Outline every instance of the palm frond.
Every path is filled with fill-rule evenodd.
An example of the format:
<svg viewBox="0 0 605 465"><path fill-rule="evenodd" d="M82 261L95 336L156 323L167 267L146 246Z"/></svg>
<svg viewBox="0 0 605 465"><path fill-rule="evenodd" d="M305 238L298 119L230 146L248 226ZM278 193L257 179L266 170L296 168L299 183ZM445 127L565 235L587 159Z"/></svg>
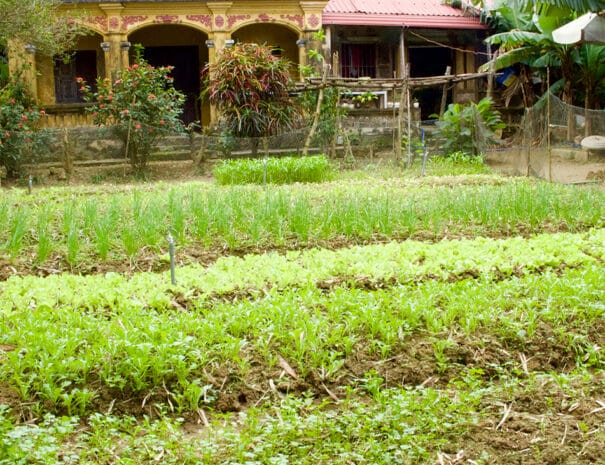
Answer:
<svg viewBox="0 0 605 465"><path fill-rule="evenodd" d="M537 58L537 48L529 46L527 47L520 47L506 52L498 56L493 60L479 67L480 72L489 72L492 68L492 61L493 61L493 69L497 70L512 66L518 63L525 63L530 64Z"/></svg>
<svg viewBox="0 0 605 465"><path fill-rule="evenodd" d="M581 13L592 11L597 12L604 8L602 0L522 0L522 4L524 7L539 6L555 6L561 8L566 8Z"/></svg>
<svg viewBox="0 0 605 465"><path fill-rule="evenodd" d="M552 52L548 52L542 55L532 62L532 67L538 68L553 67L557 67L561 66L561 57L559 54Z"/></svg>
<svg viewBox="0 0 605 465"><path fill-rule="evenodd" d="M498 45L508 47L514 47L529 44L536 44L545 39L545 36L540 33L517 30L511 30L511 31L495 34L489 37L485 41L487 44Z"/></svg>

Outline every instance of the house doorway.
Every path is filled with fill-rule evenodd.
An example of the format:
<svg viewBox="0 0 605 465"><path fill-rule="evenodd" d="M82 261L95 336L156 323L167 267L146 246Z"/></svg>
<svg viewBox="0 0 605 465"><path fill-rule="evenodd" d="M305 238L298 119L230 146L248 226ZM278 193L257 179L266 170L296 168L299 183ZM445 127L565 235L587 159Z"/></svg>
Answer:
<svg viewBox="0 0 605 465"><path fill-rule="evenodd" d="M185 95L185 100L181 117L184 124L188 124L199 120L200 116L198 103L200 92L200 82L199 73L200 67L198 46L152 46L144 49L144 59L151 65L155 67L166 66L173 66L172 75L174 79L174 87Z"/></svg>
<svg viewBox="0 0 605 465"><path fill-rule="evenodd" d="M186 96L181 119L185 125L199 120L203 124L209 124L209 108L203 107L200 103L200 69L208 60L208 51L204 41L209 37L204 32L188 26L168 24L146 26L129 34L129 41L133 44L141 44L144 49L143 56L148 63L155 67L164 66L173 66L174 87Z"/></svg>
<svg viewBox="0 0 605 465"><path fill-rule="evenodd" d="M410 71L411 77L424 77L444 75L447 66L453 66L452 50L444 47L409 47L409 60L411 64ZM443 91L442 87L432 87L420 89L414 92L414 97L419 101L421 110L421 119L425 120L429 119L430 115L439 113ZM451 102L451 89L448 93L448 102Z"/></svg>

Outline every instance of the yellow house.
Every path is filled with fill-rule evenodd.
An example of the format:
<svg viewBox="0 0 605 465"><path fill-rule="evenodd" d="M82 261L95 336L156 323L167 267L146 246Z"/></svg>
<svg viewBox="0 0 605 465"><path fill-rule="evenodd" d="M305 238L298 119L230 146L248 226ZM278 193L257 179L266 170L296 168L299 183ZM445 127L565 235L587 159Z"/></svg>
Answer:
<svg viewBox="0 0 605 465"><path fill-rule="evenodd" d="M322 28L322 12L328 0L312 1L285 0L261 1L250 0L236 1L94 1L80 0L76 2L65 0L60 12L79 18L90 34L79 38L70 59L66 61L38 54L30 47L26 50L10 50L9 63L17 64L25 58L32 65L29 74L30 87L48 114L47 122L48 126L69 126L89 124L75 78L80 76L93 83L97 76L110 78L130 63L133 44L141 44L145 49L145 57L153 66L174 65L175 86L187 96L183 118L186 123L197 120L207 125L211 118L209 105L200 105L198 98L200 93L200 70L205 64L214 60L216 51L237 41L262 43L271 46L296 65L304 64L307 56L306 45L314 33ZM298 66L294 66L293 73L297 74Z"/></svg>
<svg viewBox="0 0 605 465"><path fill-rule="evenodd" d="M23 45L12 48L9 62L14 66L24 59L32 64L28 73L31 90L48 113L47 125L57 127L89 124L75 78L81 76L91 83L99 76L111 78L128 65L132 57L132 44L141 44L145 50L145 57L153 66L174 65L175 86L187 96L183 117L184 122L200 121L203 126L213 121L210 105L200 103L200 71L206 63L214 63L217 50L236 42L251 42L268 44L294 64L292 72L298 78L298 65L304 65L314 34L323 28L327 36L322 52L332 58L332 73L337 76L381 78L402 76L405 63L411 63L411 77L442 74L449 65L453 74L474 72L478 64L475 58L481 55L481 42L486 29L476 14L445 5L439 0L424 0L413 2L398 0L365 1L361 0L234 0L230 1L144 0L118 1L64 0L61 13L78 19L90 33L79 38L69 61L42 55ZM477 98L477 85L460 83L454 90L453 99L459 101ZM442 91L425 91L422 100L427 113L433 113Z"/></svg>

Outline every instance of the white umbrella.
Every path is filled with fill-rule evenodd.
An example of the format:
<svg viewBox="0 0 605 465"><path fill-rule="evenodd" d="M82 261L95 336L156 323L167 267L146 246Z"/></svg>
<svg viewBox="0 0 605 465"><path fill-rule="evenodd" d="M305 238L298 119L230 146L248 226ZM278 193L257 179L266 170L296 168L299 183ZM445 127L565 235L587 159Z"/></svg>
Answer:
<svg viewBox="0 0 605 465"><path fill-rule="evenodd" d="M601 16L597 13L588 13L553 31L552 35L555 42L563 44L572 44L580 42L584 42L600 44L605 44L605 17Z"/></svg>

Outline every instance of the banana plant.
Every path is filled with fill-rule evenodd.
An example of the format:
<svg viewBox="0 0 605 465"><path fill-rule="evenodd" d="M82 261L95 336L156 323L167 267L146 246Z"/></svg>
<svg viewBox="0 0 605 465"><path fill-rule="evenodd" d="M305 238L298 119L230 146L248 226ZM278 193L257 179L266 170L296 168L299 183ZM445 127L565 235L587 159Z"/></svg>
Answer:
<svg viewBox="0 0 605 465"><path fill-rule="evenodd" d="M499 47L494 58L479 69L486 71L493 69L498 70L514 65L519 71L519 83L517 87L521 89L525 106L530 108L536 101L532 80L535 73L544 73L546 67L551 68L556 84L555 88L561 88L562 98L567 104L574 105L574 96L582 94L577 90L584 88L586 92L595 92L604 80L599 78L598 68L593 60L591 66L585 66L581 73L586 80L581 83L577 79L583 56L586 52L580 52L588 45L582 45L577 47L558 44L552 39L552 31L584 12L593 9L598 12L603 2L590 0L516 0L509 2L500 0L495 2L491 14L493 18L497 18L499 27L510 28L504 32L497 33L487 38L486 43ZM598 57L601 52L591 51L591 55ZM584 102L592 106L599 102ZM592 87L585 86L583 82L591 83ZM599 49L604 47L590 46Z"/></svg>

